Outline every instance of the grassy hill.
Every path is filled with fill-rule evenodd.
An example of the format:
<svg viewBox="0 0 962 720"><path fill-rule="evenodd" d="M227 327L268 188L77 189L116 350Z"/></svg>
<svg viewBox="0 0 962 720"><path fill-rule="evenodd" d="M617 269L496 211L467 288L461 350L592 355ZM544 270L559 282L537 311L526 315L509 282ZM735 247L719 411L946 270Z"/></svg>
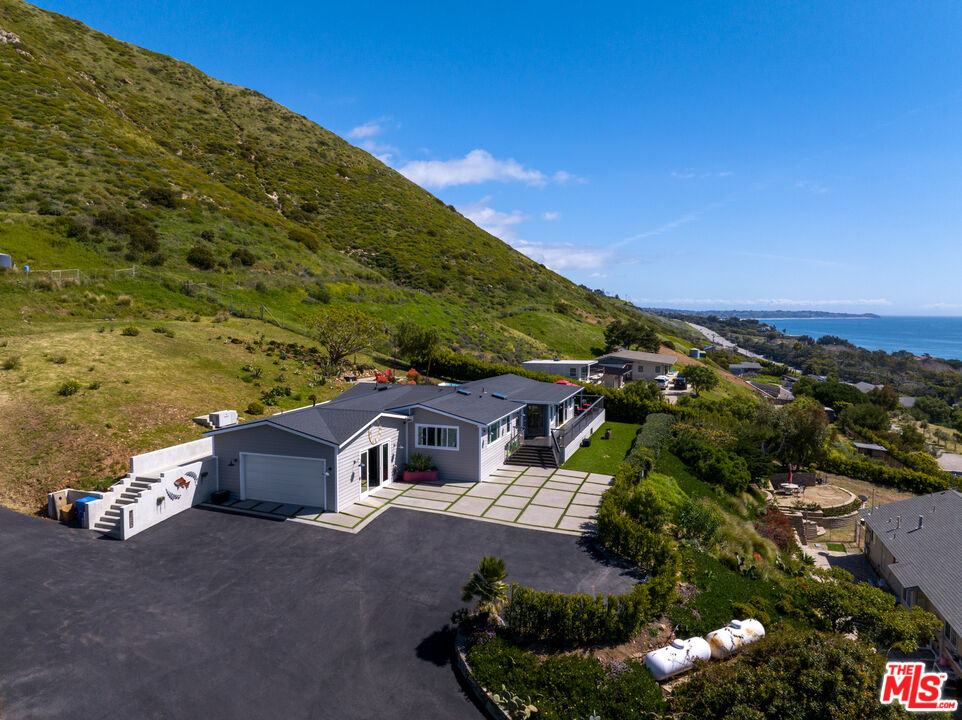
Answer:
<svg viewBox="0 0 962 720"><path fill-rule="evenodd" d="M636 308L576 285L511 248L364 151L258 93L212 79L186 63L111 38L69 18L14 0L0 0L0 225L0 250L32 270L0 272L0 362L12 367L0 370L0 449L8 473L0 478L0 504L35 510L46 491L69 483L89 487L121 472L129 453L198 435L190 417L224 407L244 408L274 384L292 389L277 401L282 408L335 394L337 385L316 383L309 358L283 361L263 342L307 343L312 319L339 304L360 307L394 328L404 319L439 328L447 348L509 363L551 354L585 355L602 344L603 326L613 318L639 314ZM253 320L225 319L230 304L237 314L280 319L285 331ZM647 315L666 339L686 331ZM80 282L60 282L49 270L78 269ZM57 395L60 384L75 378L82 389L72 396ZM257 378L245 370L255 356L268 363ZM131 322L142 330L136 337L119 334ZM137 266L137 277L116 270ZM201 285L201 292L186 293L189 283ZM243 337L242 346L224 338Z"/></svg>

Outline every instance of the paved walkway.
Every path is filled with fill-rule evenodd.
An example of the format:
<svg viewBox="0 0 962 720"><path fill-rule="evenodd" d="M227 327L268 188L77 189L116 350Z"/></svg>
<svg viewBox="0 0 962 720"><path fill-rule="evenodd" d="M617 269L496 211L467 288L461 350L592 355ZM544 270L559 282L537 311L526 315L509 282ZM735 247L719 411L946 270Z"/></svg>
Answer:
<svg viewBox="0 0 962 720"><path fill-rule="evenodd" d="M223 507L326 526L357 533L376 517L392 506L465 517L485 521L575 535L595 530L594 521L602 495L614 480L611 476L570 470L515 467L506 466L498 469L483 482L394 483L376 490L339 513L325 512L321 509L253 500L234 500Z"/></svg>

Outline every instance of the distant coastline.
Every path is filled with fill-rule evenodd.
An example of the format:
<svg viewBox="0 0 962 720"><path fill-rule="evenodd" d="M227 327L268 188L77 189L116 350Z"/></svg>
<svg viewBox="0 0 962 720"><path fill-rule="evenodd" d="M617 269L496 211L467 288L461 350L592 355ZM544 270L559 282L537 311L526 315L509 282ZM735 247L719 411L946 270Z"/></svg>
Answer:
<svg viewBox="0 0 962 720"><path fill-rule="evenodd" d="M664 308L643 308L648 311L663 314L676 314L700 317L708 317L748 319L794 319L798 320L807 319L878 319L880 315L873 313L848 313L812 310L687 310Z"/></svg>

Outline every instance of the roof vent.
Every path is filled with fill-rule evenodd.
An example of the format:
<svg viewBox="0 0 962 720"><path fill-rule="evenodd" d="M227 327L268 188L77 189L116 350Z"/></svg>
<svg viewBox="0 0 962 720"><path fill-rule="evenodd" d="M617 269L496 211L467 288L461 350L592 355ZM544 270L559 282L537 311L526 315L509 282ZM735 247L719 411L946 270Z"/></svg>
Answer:
<svg viewBox="0 0 962 720"><path fill-rule="evenodd" d="M923 517L921 514L918 519L918 529L922 529L923 527Z"/></svg>
<svg viewBox="0 0 962 720"><path fill-rule="evenodd" d="M506 399L506 395L505 395L501 393L492 393L492 396L499 399Z"/></svg>
<svg viewBox="0 0 962 720"><path fill-rule="evenodd" d="M459 388L456 392L459 394L466 395L470 395L470 390L461 388Z"/></svg>

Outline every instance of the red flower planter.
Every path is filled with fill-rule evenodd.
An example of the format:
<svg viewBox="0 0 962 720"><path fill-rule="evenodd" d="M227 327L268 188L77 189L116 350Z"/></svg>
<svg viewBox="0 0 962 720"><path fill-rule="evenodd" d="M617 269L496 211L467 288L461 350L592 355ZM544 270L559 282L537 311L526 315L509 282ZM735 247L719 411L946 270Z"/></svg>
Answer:
<svg viewBox="0 0 962 720"><path fill-rule="evenodd" d="M435 470L429 471L408 471L406 470L402 472L402 481L411 483L428 482L436 482L439 478L439 471Z"/></svg>

